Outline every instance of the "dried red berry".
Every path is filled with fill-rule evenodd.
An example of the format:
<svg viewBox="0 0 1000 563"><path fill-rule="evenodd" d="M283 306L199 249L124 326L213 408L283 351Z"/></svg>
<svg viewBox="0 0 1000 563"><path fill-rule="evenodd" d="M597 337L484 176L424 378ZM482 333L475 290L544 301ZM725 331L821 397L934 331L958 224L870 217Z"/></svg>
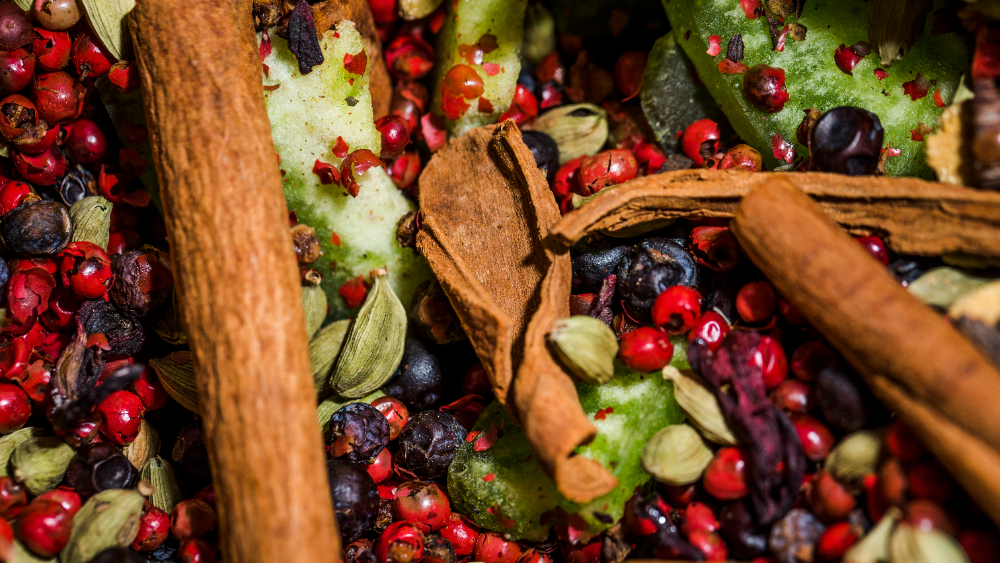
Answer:
<svg viewBox="0 0 1000 563"><path fill-rule="evenodd" d="M476 542L472 556L473 560L485 563L516 563L522 553L521 547L516 543L512 541L507 541L499 534L491 532L483 532L479 536Z"/></svg>
<svg viewBox="0 0 1000 563"><path fill-rule="evenodd" d="M640 327L625 334L621 340L617 357L628 367L636 372L647 373L659 370L668 364L673 356L673 345L664 333L650 327Z"/></svg>
<svg viewBox="0 0 1000 563"><path fill-rule="evenodd" d="M187 499L178 503L171 512L170 519L171 530L175 538L182 541L192 538L201 538L216 527L217 520L215 511L206 502L195 499Z"/></svg>
<svg viewBox="0 0 1000 563"><path fill-rule="evenodd" d="M738 258L738 244L728 227L714 226L700 226L692 229L689 247L698 264L720 272L730 271L736 266Z"/></svg>
<svg viewBox="0 0 1000 563"><path fill-rule="evenodd" d="M108 80L118 88L123 93L127 93L139 88L140 84L140 79L137 64L132 61L120 61L112 65L108 73ZM132 142L125 133L123 137L127 141ZM133 143L134 144L141 144L141 141ZM129 122L124 123L129 124Z"/></svg>
<svg viewBox="0 0 1000 563"><path fill-rule="evenodd" d="M737 294L735 301L737 312L744 321L755 324L768 321L774 314L777 304L777 296L772 285L765 281L756 281L744 285Z"/></svg>
<svg viewBox="0 0 1000 563"><path fill-rule="evenodd" d="M68 512L71 518L81 509L83 501L81 495L71 488L67 486L60 486L55 489L46 492L38 496L35 500L49 500L57 502L63 506Z"/></svg>
<svg viewBox="0 0 1000 563"><path fill-rule="evenodd" d="M779 384L770 394L771 403L776 407L789 413L799 413L804 414L810 411L814 404L814 400L811 387L805 383L796 379L787 379Z"/></svg>
<svg viewBox="0 0 1000 563"><path fill-rule="evenodd" d="M815 418L809 415L793 415L791 418L799 437L805 455L809 460L818 461L825 459L835 442L833 435L827 427Z"/></svg>
<svg viewBox="0 0 1000 563"><path fill-rule="evenodd" d="M923 499L918 498L907 503L904 512L904 517L903 522L911 525L920 530L927 531L938 529L950 534L954 534L955 530L955 526L952 520L939 503L931 500Z"/></svg>
<svg viewBox="0 0 1000 563"><path fill-rule="evenodd" d="M893 505L902 506L906 499L908 487L907 476L905 471L899 460L895 458L888 458L882 464L879 470L877 483L879 493L886 503Z"/></svg>
<svg viewBox="0 0 1000 563"><path fill-rule="evenodd" d="M356 197L360 190L359 179L369 169L373 167L383 166L382 161L371 151L367 149L360 149L352 152L345 158L341 165L340 176L341 182L344 187L352 197Z"/></svg>
<svg viewBox="0 0 1000 563"><path fill-rule="evenodd" d="M30 81L35 71L36 57L31 51L25 48L19 48L8 51L0 51L0 93L4 94L17 92L25 88Z"/></svg>
<svg viewBox="0 0 1000 563"><path fill-rule="evenodd" d="M910 495L916 498L928 499L942 503L948 501L951 497L955 487L954 481L944 468L935 460L924 460L911 465L906 472Z"/></svg>
<svg viewBox="0 0 1000 563"><path fill-rule="evenodd" d="M0 100L0 133L10 142L24 133L27 126L39 124L39 114L35 105L22 95L12 94Z"/></svg>
<svg viewBox="0 0 1000 563"><path fill-rule="evenodd" d="M829 473L821 470L810 483L807 500L812 511L816 516L825 522L834 522L845 519L856 506L856 500L846 487Z"/></svg>
<svg viewBox="0 0 1000 563"><path fill-rule="evenodd" d="M70 288L75 294L84 299L95 299L104 296L112 285L115 279L109 258L102 248L93 243L85 241L70 242L65 249L59 254L61 278L64 286Z"/></svg>
<svg viewBox="0 0 1000 563"><path fill-rule="evenodd" d="M8 434L24 426L31 414L31 403L28 396L19 386L9 383L0 383L0 433Z"/></svg>
<svg viewBox="0 0 1000 563"><path fill-rule="evenodd" d="M742 170L750 172L760 171L762 168L762 158L759 152L755 149L745 144L739 144L727 151L719 165L719 169L725 169Z"/></svg>
<svg viewBox="0 0 1000 563"><path fill-rule="evenodd" d="M717 123L709 119L704 119L693 122L685 129L681 137L681 148L683 153L694 162L695 167L701 167L705 162L705 158L713 157L718 148L718 144L721 134Z"/></svg>
<svg viewBox="0 0 1000 563"><path fill-rule="evenodd" d="M376 484L382 483L389 479L393 473L393 457L391 451L387 448L383 448L370 463L365 466L366 470Z"/></svg>
<svg viewBox="0 0 1000 563"><path fill-rule="evenodd" d="M40 36L32 44L32 51L36 58L36 64L42 71L49 72L60 70L66 66L69 62L72 42L68 32L62 31L54 31L41 27L35 27L35 32Z"/></svg>
<svg viewBox="0 0 1000 563"><path fill-rule="evenodd" d="M744 76L743 85L743 94L747 101L756 108L765 113L775 113L781 111L788 100L789 95L785 87L785 73L783 69L773 67L763 64L757 64L750 68Z"/></svg>
<svg viewBox="0 0 1000 563"><path fill-rule="evenodd" d="M30 268L16 271L12 274L7 287L7 294L8 310L12 318L20 323L26 323L32 318L42 313L47 309L49 297L55 286L55 280L49 272L41 268ZM9 376L5 371L5 376Z"/></svg>
<svg viewBox="0 0 1000 563"><path fill-rule="evenodd" d="M420 173L422 164L419 155L414 152L406 151L390 162L386 171L389 176L397 187L401 189L406 189L413 185Z"/></svg>
<svg viewBox="0 0 1000 563"><path fill-rule="evenodd" d="M190 538L183 541L179 547L177 553L180 563L216 563L219 557L217 548L213 545L199 538Z"/></svg>
<svg viewBox="0 0 1000 563"><path fill-rule="evenodd" d="M34 13L36 18L45 28L53 30L67 30L77 23L81 17L81 10L76 0L36 0L34 3Z"/></svg>
<svg viewBox="0 0 1000 563"><path fill-rule="evenodd" d="M139 397L128 391L120 390L109 395L97 408L101 418L101 432L107 439L116 444L123 446L132 442L138 435L145 409Z"/></svg>
<svg viewBox="0 0 1000 563"><path fill-rule="evenodd" d="M838 357L830 348L817 341L809 341L796 348L792 355L790 364L792 372L798 379L808 382L814 381L821 370L837 363Z"/></svg>
<svg viewBox="0 0 1000 563"><path fill-rule="evenodd" d="M684 534L689 535L693 532L699 530L707 532L714 532L718 530L720 525L713 510L707 505L701 502L691 502L685 509L683 515L684 519L681 527Z"/></svg>
<svg viewBox="0 0 1000 563"><path fill-rule="evenodd" d="M708 311L701 316L694 325L688 335L688 341L693 343L696 339L703 341L710 351L717 349L723 339L730 330L730 326L723 316L714 311Z"/></svg>
<svg viewBox="0 0 1000 563"><path fill-rule="evenodd" d="M84 118L73 121L71 132L67 137L63 146L68 155L75 161L81 164L91 164L103 160L107 155L108 144L105 136L95 121Z"/></svg>
<svg viewBox="0 0 1000 563"><path fill-rule="evenodd" d="M657 173L660 169L667 161L667 157L660 147L653 143L642 140L632 147L632 151L636 158L639 165L640 172L644 175Z"/></svg>
<svg viewBox="0 0 1000 563"><path fill-rule="evenodd" d="M409 419L409 412L406 406L400 401L393 397L385 396L377 399L370 404L386 417L389 424L389 440L396 440Z"/></svg>
<svg viewBox="0 0 1000 563"><path fill-rule="evenodd" d="M472 554L480 532L478 527L465 517L455 512L450 512L447 524L438 531L442 537L450 542L458 557L466 557Z"/></svg>
<svg viewBox="0 0 1000 563"><path fill-rule="evenodd" d="M443 79L440 87L441 99L441 111L449 120L456 120L466 113L471 106L467 100L472 100L482 96L485 90L483 80L473 67L463 64L457 64L450 69Z"/></svg>
<svg viewBox="0 0 1000 563"><path fill-rule="evenodd" d="M412 523L405 521L399 521L389 525L379 537L375 551L379 563L410 563L418 561L423 558L424 550L424 540L422 532Z"/></svg>
<svg viewBox="0 0 1000 563"><path fill-rule="evenodd" d="M397 4L396 0L368 0L368 4L371 10L374 20L376 24L382 26L390 24L394 22L398 16Z"/></svg>
<svg viewBox="0 0 1000 563"><path fill-rule="evenodd" d="M57 71L37 75L32 82L30 93L40 117L48 123L53 124L66 120L72 120L78 118L83 108L86 90L82 84L64 71Z"/></svg>
<svg viewBox="0 0 1000 563"><path fill-rule="evenodd" d="M141 517L139 521L138 532L130 547L134 550L141 552L148 552L156 550L165 542L169 535L170 531L170 516L162 510L152 505Z"/></svg>
<svg viewBox="0 0 1000 563"><path fill-rule="evenodd" d="M768 336L762 336L751 356L751 362L760 369L766 389L770 390L776 387L787 378L788 370L788 363L783 349L778 341Z"/></svg>
<svg viewBox="0 0 1000 563"><path fill-rule="evenodd" d="M719 535L715 533L702 530L695 530L688 536L688 540L705 555L706 561L726 561L728 558L728 550L725 544Z"/></svg>
<svg viewBox="0 0 1000 563"><path fill-rule="evenodd" d="M630 149L613 149L590 156L584 157L581 162L578 174L578 180L582 195L590 195L598 192L606 187L616 185L636 177L638 170L638 164Z"/></svg>
<svg viewBox="0 0 1000 563"><path fill-rule="evenodd" d="M17 482L10 476L0 476L0 519L9 520L15 519L24 509L28 504L27 492L23 485Z"/></svg>
<svg viewBox="0 0 1000 563"><path fill-rule="evenodd" d="M67 163L63 154L57 146L52 146L40 154L30 154L17 152L13 152L13 161L18 172L29 182L33 184L48 186L55 184L57 180L65 174Z"/></svg>
<svg viewBox="0 0 1000 563"><path fill-rule="evenodd" d="M967 529L961 531L957 536L958 541L968 556L971 563L992 563L996 561L1000 550L1000 541L995 532L978 529Z"/></svg>
<svg viewBox="0 0 1000 563"><path fill-rule="evenodd" d="M429 43L418 37L406 34L398 36L386 46L384 53L390 73L397 80L419 80L428 74L434 65L434 49Z"/></svg>
<svg viewBox="0 0 1000 563"><path fill-rule="evenodd" d="M154 371L148 367L145 367L140 376L130 387L131 391L139 397L144 407L146 412L153 411L163 407L169 399L169 395L164 388Z"/></svg>
<svg viewBox="0 0 1000 563"><path fill-rule="evenodd" d="M912 462L918 460L926 454L926 449L910 428L906 424L899 420L895 420L889 425L884 438L886 447L890 454L905 462Z"/></svg>
<svg viewBox="0 0 1000 563"><path fill-rule="evenodd" d="M379 118L374 124L381 136L381 159L387 159L394 158L400 154L409 142L410 129L405 119L395 115L390 115Z"/></svg>
<svg viewBox="0 0 1000 563"><path fill-rule="evenodd" d="M644 51L630 51L621 55L616 62L613 69L613 77L615 85L621 95L625 97L622 102L631 99L638 95L641 86L642 76L648 60L648 53Z"/></svg>
<svg viewBox="0 0 1000 563"><path fill-rule="evenodd" d="M827 528L816 544L815 555L818 560L822 562L832 562L841 560L847 551L858 539L858 535L854 527L849 522L839 522Z"/></svg>
<svg viewBox="0 0 1000 563"><path fill-rule="evenodd" d="M888 265L889 261L889 254L882 239L876 236L859 236L854 239L874 258L884 265Z"/></svg>
<svg viewBox="0 0 1000 563"><path fill-rule="evenodd" d="M82 80L89 76L94 78L102 76L107 73L111 66L111 57L105 53L96 40L87 32L82 32L77 35L73 43L71 51L71 60Z"/></svg>
<svg viewBox="0 0 1000 563"><path fill-rule="evenodd" d="M32 553L44 559L54 558L66 545L70 538L72 517L69 513L60 503L53 500L37 499L25 508L16 521L15 528L18 540Z"/></svg>
<svg viewBox="0 0 1000 563"><path fill-rule="evenodd" d="M0 184L0 216L5 215L9 212L14 210L31 192L31 186L25 182L19 181L9 180Z"/></svg>
<svg viewBox="0 0 1000 563"><path fill-rule="evenodd" d="M509 108L501 116L498 121L502 122L508 119L513 119L519 127L523 125L532 123L539 113L539 106L536 96L527 88L521 84L517 84L514 95Z"/></svg>
<svg viewBox="0 0 1000 563"><path fill-rule="evenodd" d="M450 508L448 499L444 492L434 483L415 481L399 485L393 504L393 511L396 519L410 522L417 526L423 533L429 533L442 527L448 523L450 512Z"/></svg>
<svg viewBox="0 0 1000 563"><path fill-rule="evenodd" d="M390 107L390 114L398 116L405 120L411 132L415 131L418 127L421 115L425 113L428 104L429 94L427 90L421 83L413 81L401 81L395 86Z"/></svg>
<svg viewBox="0 0 1000 563"><path fill-rule="evenodd" d="M367 291L364 277L360 275L343 283L338 289L338 293L343 300L345 307L352 309L358 307L364 302Z"/></svg>
<svg viewBox="0 0 1000 563"><path fill-rule="evenodd" d="M692 329L698 320L701 310L701 294L696 290L686 286L676 285L668 288L662 292L657 297L651 310L653 325L669 334L681 334Z"/></svg>
<svg viewBox="0 0 1000 563"><path fill-rule="evenodd" d="M28 18L16 2L0 2L0 49L15 49L31 43L36 37Z"/></svg>
<svg viewBox="0 0 1000 563"><path fill-rule="evenodd" d="M652 520L640 510L636 509L637 503L641 503L642 499L636 494L628 500L625 506L624 517L623 523L630 534L637 537L641 537L655 534L658 528ZM655 494L652 501L662 514L669 514L672 508L665 502L661 496Z"/></svg>
<svg viewBox="0 0 1000 563"><path fill-rule="evenodd" d="M714 497L721 500L736 500L744 497L750 492L745 479L746 466L744 453L738 448L734 447L726 447L718 450L712 460L706 468L703 478L703 485L706 491Z"/></svg>

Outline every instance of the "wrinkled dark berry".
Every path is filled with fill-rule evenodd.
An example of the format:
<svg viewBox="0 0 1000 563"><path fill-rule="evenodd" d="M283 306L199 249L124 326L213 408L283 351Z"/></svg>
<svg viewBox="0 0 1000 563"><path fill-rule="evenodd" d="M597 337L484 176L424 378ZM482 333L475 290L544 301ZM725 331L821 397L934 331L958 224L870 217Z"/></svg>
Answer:
<svg viewBox="0 0 1000 563"><path fill-rule="evenodd" d="M353 462L368 462L381 452L388 443L390 430L388 420L379 411L367 403L358 402L345 405L336 411L331 417L326 438L326 442L332 456Z"/></svg>
<svg viewBox="0 0 1000 563"><path fill-rule="evenodd" d="M406 338L403 358L393 377L382 387L382 391L387 395L398 399L409 406L424 410L440 400L442 391L442 372L437 358L418 340L414 338Z"/></svg>
<svg viewBox="0 0 1000 563"><path fill-rule="evenodd" d="M377 557L375 556L373 543L370 540L362 538L351 543L346 546L343 551L343 559L344 563L378 563Z"/></svg>
<svg viewBox="0 0 1000 563"><path fill-rule="evenodd" d="M616 291L627 312L633 319L647 324L651 322L650 310L657 296L668 287L676 285L696 287L698 283L698 273L696 263L687 249L673 241L661 238L649 238L631 248L620 261L616 271L617 278Z"/></svg>
<svg viewBox="0 0 1000 563"><path fill-rule="evenodd" d="M86 301L78 312L78 319L82 324L88 335L100 333L104 334L110 346L107 355L124 356L134 355L140 351L144 342L144 332L141 323L131 313L122 310L107 301L99 299Z"/></svg>
<svg viewBox="0 0 1000 563"><path fill-rule="evenodd" d="M199 422L192 422L180 430L171 452L171 458L177 468L186 476L200 484L206 484L211 478L207 449L203 432Z"/></svg>
<svg viewBox="0 0 1000 563"><path fill-rule="evenodd" d="M139 472L114 444L103 442L88 445L80 449L71 461L66 474L66 483L84 497L88 497L107 489L128 489L134 487L138 480Z"/></svg>
<svg viewBox="0 0 1000 563"><path fill-rule="evenodd" d="M113 303L141 317L153 310L170 296L173 286L173 279L170 261L168 255L151 246L147 245L140 249L131 250L112 256L112 268L116 278L109 292L109 297Z"/></svg>
<svg viewBox="0 0 1000 563"><path fill-rule="evenodd" d="M521 84L530 91L535 92L538 83L533 75L533 68L527 64L522 64L517 80L517 84Z"/></svg>
<svg viewBox="0 0 1000 563"><path fill-rule="evenodd" d="M746 100L759 110L765 113L773 113L780 112L789 98L785 83L785 73L783 69L769 66L765 64L758 64L751 67L744 76L743 87L743 93Z"/></svg>
<svg viewBox="0 0 1000 563"><path fill-rule="evenodd" d="M169 537L165 543L155 550L146 554L146 561L149 563L172 563L177 560L178 543L172 538Z"/></svg>
<svg viewBox="0 0 1000 563"><path fill-rule="evenodd" d="M603 281L608 275L614 274L621 260L631 249L631 245L622 243L620 239L609 238L592 245L584 243L577 244L571 249L573 277L572 284L574 293L596 291L600 289Z"/></svg>
<svg viewBox="0 0 1000 563"><path fill-rule="evenodd" d="M327 461L327 469L332 500L339 530L344 542L353 542L374 526L379 512L380 502L377 486L362 465L336 459Z"/></svg>
<svg viewBox="0 0 1000 563"><path fill-rule="evenodd" d="M457 558L456 554L450 541L437 534L425 534L424 539L424 561L432 560L436 563L455 563Z"/></svg>
<svg viewBox="0 0 1000 563"><path fill-rule="evenodd" d="M874 174L877 168L883 143L884 132L877 115L859 108L848 106L842 106L830 110L820 117L811 133L811 158L816 170L856 176Z"/></svg>
<svg viewBox="0 0 1000 563"><path fill-rule="evenodd" d="M531 151L537 166L543 173L550 184L553 180L556 172L559 166L559 152L558 145L552 137L540 131L529 130L522 132L522 139L527 146Z"/></svg>
<svg viewBox="0 0 1000 563"><path fill-rule="evenodd" d="M0 225L0 236L8 249L15 253L27 256L43 256L57 254L69 243L73 233L73 227L68 208L61 203L52 201L34 201L23 203L3 217L3 221Z"/></svg>
<svg viewBox="0 0 1000 563"><path fill-rule="evenodd" d="M422 478L435 479L445 474L451 461L464 439L466 431L455 416L444 412L427 410L420 412L413 416L404 428L399 439L399 449L396 460L406 469Z"/></svg>
<svg viewBox="0 0 1000 563"><path fill-rule="evenodd" d="M767 552L768 542L766 531L756 527L755 518L744 501L738 501L726 505L719 511L718 518L720 525L719 533L726 543L731 555L734 559L749 560L763 555Z"/></svg>
<svg viewBox="0 0 1000 563"><path fill-rule="evenodd" d="M811 553L813 548L825 529L824 525L813 515L805 509L793 509L772 527L769 539L769 547L772 553L780 563L799 563L803 560L812 559L801 557L805 553Z"/></svg>
<svg viewBox="0 0 1000 563"><path fill-rule="evenodd" d="M873 401L865 386L856 375L843 365L827 366L819 373L814 386L815 396L823 417L831 428L845 432L853 432L866 426L868 422L868 412Z"/></svg>
<svg viewBox="0 0 1000 563"><path fill-rule="evenodd" d="M145 563L146 559L137 552L125 547L112 547L101 552L87 563Z"/></svg>

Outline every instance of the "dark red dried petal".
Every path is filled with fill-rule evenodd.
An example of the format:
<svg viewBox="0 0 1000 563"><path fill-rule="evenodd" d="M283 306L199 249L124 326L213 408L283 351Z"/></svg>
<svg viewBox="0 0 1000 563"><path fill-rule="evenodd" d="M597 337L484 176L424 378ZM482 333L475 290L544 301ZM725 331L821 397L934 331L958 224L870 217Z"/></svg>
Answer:
<svg viewBox="0 0 1000 563"><path fill-rule="evenodd" d="M298 0L288 21L288 38L289 48L296 57L301 75L310 73L313 67L323 63L324 57L320 46L311 8L306 0Z"/></svg>

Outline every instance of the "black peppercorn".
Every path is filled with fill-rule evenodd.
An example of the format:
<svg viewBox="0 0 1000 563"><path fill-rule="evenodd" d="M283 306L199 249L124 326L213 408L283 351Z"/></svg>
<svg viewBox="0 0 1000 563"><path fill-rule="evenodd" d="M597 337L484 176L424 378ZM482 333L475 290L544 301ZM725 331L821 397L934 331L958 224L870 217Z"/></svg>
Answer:
<svg viewBox="0 0 1000 563"><path fill-rule="evenodd" d="M418 340L414 338L406 338L403 358L393 377L382 387L382 391L387 395L398 399L408 405L417 409L427 409L440 400L442 391L442 372L437 358Z"/></svg>
<svg viewBox="0 0 1000 563"><path fill-rule="evenodd" d="M353 542L374 526L379 512L380 502L377 486L362 465L336 459L328 460L327 467L331 496L339 530L345 543Z"/></svg>
<svg viewBox="0 0 1000 563"><path fill-rule="evenodd" d="M609 275L614 274L619 263L632 246L619 240L609 238L592 245L584 243L578 244L571 249L572 263L572 285L574 293L587 292L594 292L599 290L604 279Z"/></svg>
<svg viewBox="0 0 1000 563"><path fill-rule="evenodd" d="M464 439L466 431L457 418L450 414L438 411L427 410L420 412L413 416L404 428L399 438L398 462L406 469L419 477L427 479L435 479L443 475Z"/></svg>
<svg viewBox="0 0 1000 563"><path fill-rule="evenodd" d="M179 431L171 453L171 458L183 475L193 480L199 485L209 482L211 478L207 449L200 422L192 422Z"/></svg>
<svg viewBox="0 0 1000 563"><path fill-rule="evenodd" d="M388 421L384 415L368 403L357 402L345 405L336 411L331 417L326 438L326 442L332 456L353 462L368 462L380 453L388 443L390 430Z"/></svg>
<svg viewBox="0 0 1000 563"><path fill-rule="evenodd" d="M542 171L549 183L553 181L556 172L559 166L559 152L558 145L552 137L540 131L529 130L522 132L522 140L531 151L537 167Z"/></svg>
<svg viewBox="0 0 1000 563"><path fill-rule="evenodd" d="M884 132L877 115L863 109L849 106L841 106L830 110L820 117L811 131L810 148L812 161L816 170L839 173L853 176L874 174L877 169L883 144Z"/></svg>
<svg viewBox="0 0 1000 563"><path fill-rule="evenodd" d="M698 286L698 271L695 261L688 250L673 240L662 238L649 238L631 248L621 259L616 270L616 291L627 313L635 320L645 323L651 323L650 311L657 296L670 286L679 285L694 287Z"/></svg>
<svg viewBox="0 0 1000 563"><path fill-rule="evenodd" d="M126 489L133 488L138 480L139 472L125 456L111 443L102 442L88 445L80 449L71 461L66 473L65 482L85 498L107 489Z"/></svg>
<svg viewBox="0 0 1000 563"><path fill-rule="evenodd" d="M4 216L3 220L0 224L0 236L8 249L15 253L28 256L42 256L53 255L63 250L70 241L73 233L73 227L68 208L60 202L37 200L23 203Z"/></svg>

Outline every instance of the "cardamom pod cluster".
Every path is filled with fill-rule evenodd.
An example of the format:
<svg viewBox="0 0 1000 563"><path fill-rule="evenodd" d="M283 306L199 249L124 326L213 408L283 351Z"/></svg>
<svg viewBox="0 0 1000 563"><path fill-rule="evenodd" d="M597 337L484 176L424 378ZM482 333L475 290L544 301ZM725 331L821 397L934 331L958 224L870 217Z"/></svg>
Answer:
<svg viewBox="0 0 1000 563"><path fill-rule="evenodd" d="M60 438L55 436L36 437L32 436L17 445L14 449L10 459L14 479L22 483L32 495L38 495L53 489L61 482L75 453L72 447Z"/></svg>
<svg viewBox="0 0 1000 563"><path fill-rule="evenodd" d="M687 414L692 425L699 430L706 440L721 445L738 445L738 441L724 418L716 398L702 383L694 372L687 370L683 372L672 366L666 366L663 370L663 379L674 382L675 396L678 404Z"/></svg>
<svg viewBox="0 0 1000 563"><path fill-rule="evenodd" d="M348 331L345 342L329 379L330 388L342 397L350 399L362 397L379 388L392 377L403 356L407 324L406 310L392 289L385 269L373 272L373 285L356 317Z"/></svg>
<svg viewBox="0 0 1000 563"><path fill-rule="evenodd" d="M170 462L157 455L147 461L140 471L140 479L151 482L154 489L148 500L155 506L168 513L172 511L175 505L184 499L174 470Z"/></svg>
<svg viewBox="0 0 1000 563"><path fill-rule="evenodd" d="M71 238L72 242L85 241L93 243L107 251L110 235L110 218L113 207L111 202L100 196L89 196L81 199L72 205L69 213L75 229Z"/></svg>
<svg viewBox="0 0 1000 563"><path fill-rule="evenodd" d="M669 485L686 485L697 481L713 458L712 452L705 443L698 431L686 424L678 424L665 427L655 434L644 447L641 458L642 467L659 481Z"/></svg>
<svg viewBox="0 0 1000 563"><path fill-rule="evenodd" d="M835 477L843 482L857 484L867 475L876 473L882 450L882 441L879 435L872 431L862 430L851 434L843 438L830 452L825 462L825 469Z"/></svg>
<svg viewBox="0 0 1000 563"><path fill-rule="evenodd" d="M87 563L98 554L109 548L130 545L138 534L139 522L146 499L136 490L110 489L99 492L88 499L73 518L71 534L69 542L60 554L60 563Z"/></svg>
<svg viewBox="0 0 1000 563"><path fill-rule="evenodd" d="M309 354L315 388L318 396L323 397L327 394L330 372L341 350L351 323L348 319L334 322L319 330L309 343Z"/></svg>
<svg viewBox="0 0 1000 563"><path fill-rule="evenodd" d="M564 367L582 381L596 385L602 385L611 380L614 374L614 359L618 351L618 343L613 331L599 319L582 315L578 315L556 321L548 337L557 358Z"/></svg>
<svg viewBox="0 0 1000 563"><path fill-rule="evenodd" d="M533 129L547 134L555 140L559 149L559 161L560 165L578 157L592 155L600 151L606 142L609 134L607 114L604 109L593 104L572 104L550 109L536 120Z"/></svg>

